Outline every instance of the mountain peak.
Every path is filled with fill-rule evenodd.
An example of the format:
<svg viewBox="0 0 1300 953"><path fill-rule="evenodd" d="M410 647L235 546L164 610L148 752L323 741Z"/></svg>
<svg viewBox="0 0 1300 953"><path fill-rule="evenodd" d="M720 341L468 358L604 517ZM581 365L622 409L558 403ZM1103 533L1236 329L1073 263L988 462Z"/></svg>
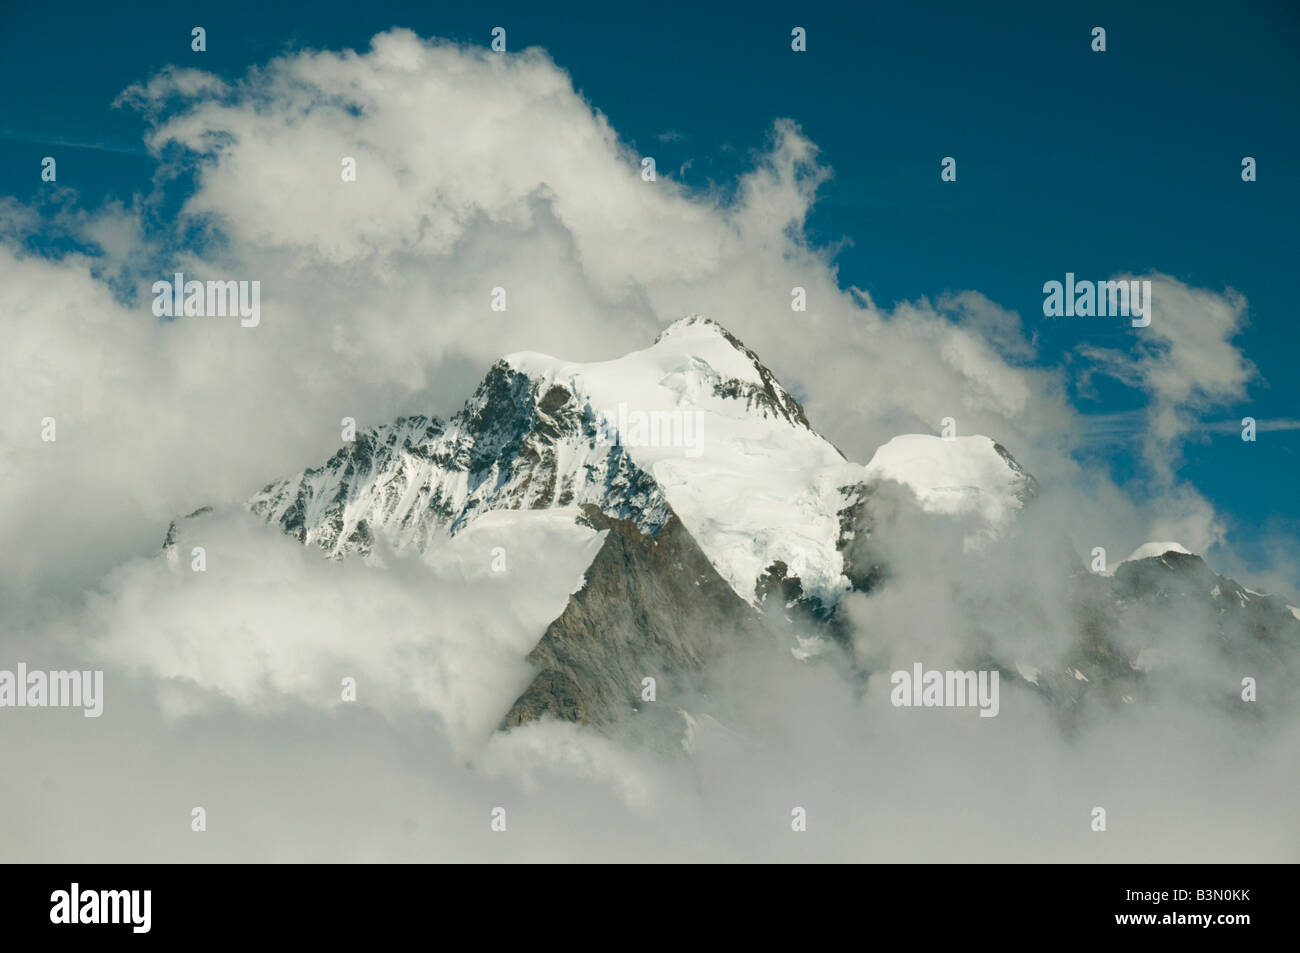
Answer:
<svg viewBox="0 0 1300 953"><path fill-rule="evenodd" d="M1165 542L1156 541L1144 543L1132 552L1123 562L1130 562L1150 558L1160 557L1171 552L1183 555L1195 555L1189 550L1177 542Z"/></svg>
<svg viewBox="0 0 1300 953"><path fill-rule="evenodd" d="M723 326L708 316L698 313L692 313L673 322L661 331L653 343L657 344L668 338L681 335L685 332L692 331L702 331L714 334L734 341L736 339Z"/></svg>
<svg viewBox="0 0 1300 953"><path fill-rule="evenodd" d="M989 437L976 435L947 438L928 434L908 434L895 437L877 449L866 469L869 478L894 481L909 487L925 511L951 515L973 514L979 516L991 527L999 526L1037 494L1038 483L1004 448Z"/></svg>
<svg viewBox="0 0 1300 953"><path fill-rule="evenodd" d="M501 359L510 368L539 382L558 382L591 398L589 406L601 413L622 404L651 413L707 405L729 417L752 416L775 417L791 425L812 430L800 402L782 386L753 350L715 320L693 313L668 325L650 347L603 362L573 363L535 352L515 352Z"/></svg>
<svg viewBox="0 0 1300 953"><path fill-rule="evenodd" d="M747 602L757 600L756 581L776 562L799 565L806 590L832 602L843 586L838 548L839 487L851 481L843 455L811 428L799 402L748 347L717 322L695 313L669 325L648 348L605 362L571 363L533 353L512 354L505 360L512 369L528 377L539 392L563 391L601 428L604 438L625 449L629 461L650 477L724 577Z"/></svg>
<svg viewBox="0 0 1300 953"><path fill-rule="evenodd" d="M465 407L442 426L411 417L383 427L339 451L328 464L267 487L250 502L251 509L304 542L315 542L332 555L369 552L379 538L397 550L410 546L422 552L491 511L595 506L611 518L632 521L639 533L655 538L671 514L678 517L719 573L744 601L757 604L757 584L776 562L797 567L803 590L829 604L846 587L838 545L842 490L861 472L809 426L801 406L749 348L718 323L694 313L670 325L651 346L608 361L577 363L535 352L514 352L493 365Z"/></svg>

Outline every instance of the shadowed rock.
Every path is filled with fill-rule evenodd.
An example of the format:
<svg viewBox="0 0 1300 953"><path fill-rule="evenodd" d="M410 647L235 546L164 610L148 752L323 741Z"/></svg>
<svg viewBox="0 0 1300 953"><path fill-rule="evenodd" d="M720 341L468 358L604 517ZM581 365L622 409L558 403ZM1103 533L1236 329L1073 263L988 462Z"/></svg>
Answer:
<svg viewBox="0 0 1300 953"><path fill-rule="evenodd" d="M757 620L757 612L740 599L716 571L674 514L654 536L642 533L632 521L610 518L591 505L583 507L584 518L595 528L609 533L588 570L583 587L571 596L563 613L550 625L528 660L541 671L505 717L502 727L518 726L544 715L590 724L605 724L625 718L647 705L641 701L642 679L656 678L657 701L651 704L672 712L672 698L708 661L744 635L747 626Z"/></svg>

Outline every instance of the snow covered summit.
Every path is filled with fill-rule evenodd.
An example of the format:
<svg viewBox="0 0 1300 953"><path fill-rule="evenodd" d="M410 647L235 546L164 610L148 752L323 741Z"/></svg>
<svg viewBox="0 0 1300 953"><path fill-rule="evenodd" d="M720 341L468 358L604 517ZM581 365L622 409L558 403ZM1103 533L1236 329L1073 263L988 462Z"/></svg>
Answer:
<svg viewBox="0 0 1300 953"><path fill-rule="evenodd" d="M403 418L360 435L325 464L266 487L249 504L252 510L304 542L319 545L332 555L370 552L377 537L393 548L425 551L488 512L596 505L607 517L631 521L642 533L655 534L674 513L718 572L745 602L757 604L756 582L777 561L800 578L804 593L831 603L847 585L838 548L844 487L860 482L863 473L809 426L801 406L749 349L717 323L694 314L669 326L651 347L610 361L581 364L530 352L513 354L496 363L463 409L446 422L424 417Z"/></svg>
<svg viewBox="0 0 1300 953"><path fill-rule="evenodd" d="M1164 542L1155 541L1145 543L1133 551L1123 562L1133 562L1144 559L1159 557L1171 552L1183 555L1193 555L1190 550L1176 542Z"/></svg>
<svg viewBox="0 0 1300 953"><path fill-rule="evenodd" d="M947 438L922 434L896 436L877 450L865 468L868 481L890 480L908 487L923 511L952 516L975 516L982 525L984 534L997 533L1038 491L1037 482L1005 449L986 436L979 435Z"/></svg>
<svg viewBox="0 0 1300 953"><path fill-rule="evenodd" d="M586 416L603 424L605 439L625 449L632 463L652 481L721 575L744 600L756 601L755 583L775 561L798 569L804 592L830 602L845 585L838 548L839 512L845 504L841 488L861 479L861 467L851 464L809 426L801 406L749 349L712 320L695 315L670 325L651 347L608 362L574 364L535 354L513 354L504 361L545 391L556 387L571 395Z"/></svg>

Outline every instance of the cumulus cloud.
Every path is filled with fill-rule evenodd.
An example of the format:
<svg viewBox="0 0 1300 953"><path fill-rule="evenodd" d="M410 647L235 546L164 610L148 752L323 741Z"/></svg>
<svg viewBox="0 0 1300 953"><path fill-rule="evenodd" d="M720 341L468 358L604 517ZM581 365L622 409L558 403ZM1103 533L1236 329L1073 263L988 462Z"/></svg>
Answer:
<svg viewBox="0 0 1300 953"><path fill-rule="evenodd" d="M726 194L692 192L668 176L643 182L637 158L542 50L504 56L395 31L378 35L367 52L306 51L282 57L230 84L192 70L167 70L122 95L154 123L147 141L160 160L158 194L91 214L67 209L51 222L92 247L53 260L22 250L40 224L15 208L0 259L20 339L7 355L5 382L14 410L0 432L0 457L20 480L0 523L37 548L7 555L7 578L52 583L36 517L75 524L90 577L111 567L114 546L133 537L138 555L170 516L207 503L235 502L270 480L329 454L344 415L374 425L403 412L448 413L464 398L490 361L510 351L536 350L578 360L599 360L645 346L671 319L692 312L709 313L754 348L804 401L815 426L856 461L899 432L934 432L948 416L962 433L990 433L1052 483L1078 482L1069 451L1081 439L1062 371L1028 364L1036 347L1015 316L974 292L880 310L864 294L840 290L830 250L810 246L801 230L829 169L795 123L780 120L752 169ZM1241 302L1165 281L1158 289L1151 347L1134 356L1097 355L1107 369L1153 391L1154 439L1170 442L1188 405L1239 388L1244 364L1226 341ZM149 312L151 284L178 271L193 279L260 280L263 322L253 330L217 318L157 323ZM64 418L58 450L35 439L40 419ZM1202 345L1173 330L1190 321L1210 335ZM791 288L807 289L808 312L790 311ZM185 200L174 221L155 214L172 197ZM357 181L341 181L343 157L357 160ZM496 287L507 290L507 312L489 308Z"/></svg>
<svg viewBox="0 0 1300 953"><path fill-rule="evenodd" d="M58 208L0 207L0 283L5 287L9 337L0 357L0 475L10 489L0 504L0 591L5 656L109 668L110 703L97 736L67 727L0 734L0 755L24 769L0 781L4 842L15 856L65 859L75 848L38 839L22 818L86 817L93 857L234 858L778 858L903 859L1096 856L1084 822L1097 797L1128 805L1144 834L1122 840L1121 856L1193 857L1159 799L1172 783L1194 792L1183 816L1228 856L1287 856L1296 835L1267 800L1285 778L1270 758L1291 738L1256 738L1201 710L1163 701L1140 744L1158 745L1180 725L1201 733L1198 751L1155 765L1113 759L1139 713L1103 715L1090 739L1066 748L1028 693L1016 689L980 745L975 722L903 721L854 667L889 666L910 653L957 659L969 646L970 592L982 579L990 594L978 617L996 650L1047 668L1067 656L1057 582L1043 575L1047 548L1065 538L1126 552L1148 538L1176 538L1194 547L1223 537L1220 519L1194 490L1174 483L1167 467L1193 417L1242 395L1254 372L1232 341L1246 314L1243 300L1156 276L1153 322L1131 352L1087 350L1092 366L1150 395L1147 462L1165 478L1161 509L1131 498L1073 454L1090 432L1069 402L1066 370L1035 363L1039 345L1017 316L975 291L881 309L857 289L841 290L832 250L811 244L803 229L830 168L795 122L782 119L735 188L700 193L664 174L644 182L638 157L541 49L501 56L396 30L378 35L366 51L288 53L230 83L196 70L167 69L119 97L151 122L147 145L159 163L156 192L87 212L65 193ZM390 558L386 568L327 562L241 517L238 504L269 481L322 461L337 447L342 416L372 426L404 413L453 412L496 357L523 349L594 361L643 347L673 318L705 312L742 338L803 401L814 426L858 462L896 433L937 431L943 418L1001 441L1052 491L1024 532L972 568L953 559L961 527L899 511L876 541L896 565L897 587L846 606L856 639L849 657L801 666L785 652L741 652L719 675L720 692L697 717L695 755L670 758L563 724L490 735L502 703L530 677L523 657L575 585L597 539L543 522L509 527L513 588L483 575L480 556L496 526L423 564ZM261 281L263 321L254 329L224 318L155 319L149 287L178 270L188 278ZM219 509L171 564L157 552L169 520L208 503ZM189 805L209 800L226 820L197 848L184 826ZM1220 797L1258 806L1258 824L1212 823ZM507 803L512 837L492 839L486 812ZM793 805L810 809L808 840L788 840ZM105 763L104 749L119 759L89 782L63 766ZM357 676L359 706L338 707L338 680ZM208 573L185 571L190 545L208 549ZM790 310L793 287L807 290L808 311ZM1239 776L1241 790L1223 791L1223 766ZM489 308L495 287L507 290L507 311ZM33 252L55 231L68 247ZM343 158L356 159L356 182L342 181ZM45 418L57 422L57 441L40 439Z"/></svg>
<svg viewBox="0 0 1300 953"><path fill-rule="evenodd" d="M1132 353L1089 346L1081 348L1081 353L1095 363L1095 369L1147 393L1151 399L1147 413L1144 448L1147 464L1166 486L1171 485L1183 438L1199 422L1201 413L1245 397L1247 385L1258 375L1255 367L1232 341L1245 326L1247 305L1243 296L1230 289L1223 294L1190 286L1169 276L1158 275L1151 279L1150 325L1142 329Z"/></svg>
<svg viewBox="0 0 1300 953"><path fill-rule="evenodd" d="M90 599L83 625L94 656L133 675L144 674L163 684L165 709L172 714L191 714L219 698L251 711L274 712L292 703L327 709L341 704L343 678L352 678L355 698L395 718L418 710L437 712L454 747L465 753L480 747L534 675L524 658L576 588L604 536L574 523L575 510L493 515L430 554L426 562L389 555L383 570L355 561L331 561L268 528L246 511L236 510L182 523L165 558L138 558L112 572ZM509 556L506 572L492 572L489 555L498 547ZM202 547L203 571L192 571L194 547Z"/></svg>

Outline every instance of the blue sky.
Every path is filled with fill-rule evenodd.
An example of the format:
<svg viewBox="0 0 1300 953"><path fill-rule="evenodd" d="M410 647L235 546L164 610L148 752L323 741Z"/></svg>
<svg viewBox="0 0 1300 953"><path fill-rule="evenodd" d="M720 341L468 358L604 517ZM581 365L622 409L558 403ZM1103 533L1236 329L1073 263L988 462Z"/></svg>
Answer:
<svg viewBox="0 0 1300 953"><path fill-rule="evenodd" d="M837 257L841 285L863 287L881 305L970 288L1019 313L1041 344L1039 362L1060 366L1080 344L1124 348L1131 340L1121 326L1043 319L1041 284L1070 272L1093 278L1154 269L1208 290L1236 289L1248 298L1250 325L1236 341L1261 372L1246 402L1209 415L1212 421L1300 419L1299 338L1289 285L1299 259L1300 188L1292 162L1300 152L1300 11L1288 4L999 4L992 14L963 3L867 5L747 4L743 16L697 5L463 3L405 4L375 1L362 4L199 3L180 9L163 3L63 4L56 8L6 5L0 16L0 81L8 92L0 120L0 193L31 201L41 155L58 155L60 183L74 188L83 207L148 191L155 165L140 142L145 122L137 112L109 108L119 91L169 63L198 66L231 78L287 49L367 46L372 35L391 26L486 45L492 26L506 27L511 48L543 45L626 140L691 186L729 183L748 166L778 116L796 119L833 170L809 225L818 241L846 243ZM1179 471L1229 517L1233 540L1248 557L1256 540L1300 532L1295 494L1300 430L1269 431L1249 445L1231 428L1194 440ZM1103 382L1094 397L1077 395L1085 413L1114 414L1142 406L1141 394ZM1119 480L1141 475L1132 441L1101 446ZM807 28L809 52L792 57L788 37L794 24ZM1242 155L1258 159L1259 181L1246 185L1238 172ZM939 158L958 158L958 183L939 182ZM189 29L207 28L208 52L190 53ZM1107 52L1089 50L1090 29L1107 28Z"/></svg>

